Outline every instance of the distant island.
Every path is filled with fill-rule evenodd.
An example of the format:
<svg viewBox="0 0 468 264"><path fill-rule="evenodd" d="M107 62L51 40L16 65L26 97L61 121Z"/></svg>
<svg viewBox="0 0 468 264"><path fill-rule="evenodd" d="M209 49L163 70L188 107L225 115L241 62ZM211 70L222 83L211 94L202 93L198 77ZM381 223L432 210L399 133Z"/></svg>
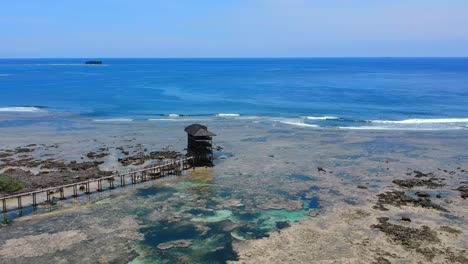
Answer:
<svg viewBox="0 0 468 264"><path fill-rule="evenodd" d="M100 65L102 64L102 61L92 60L90 61L86 61L85 64Z"/></svg>

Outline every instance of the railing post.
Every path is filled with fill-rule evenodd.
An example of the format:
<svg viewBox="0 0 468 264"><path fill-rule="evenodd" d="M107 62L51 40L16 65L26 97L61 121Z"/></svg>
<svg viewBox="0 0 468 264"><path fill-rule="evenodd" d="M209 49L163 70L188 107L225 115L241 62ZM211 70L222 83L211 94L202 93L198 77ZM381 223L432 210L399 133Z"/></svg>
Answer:
<svg viewBox="0 0 468 264"><path fill-rule="evenodd" d="M6 203L6 199L2 199L2 203L3 213L6 213L7 211Z"/></svg>

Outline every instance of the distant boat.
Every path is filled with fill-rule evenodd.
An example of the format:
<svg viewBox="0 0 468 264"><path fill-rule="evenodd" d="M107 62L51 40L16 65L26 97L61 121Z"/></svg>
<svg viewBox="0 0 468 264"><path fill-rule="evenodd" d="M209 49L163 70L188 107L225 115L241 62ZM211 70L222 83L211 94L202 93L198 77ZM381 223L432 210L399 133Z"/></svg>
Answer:
<svg viewBox="0 0 468 264"><path fill-rule="evenodd" d="M102 61L92 60L90 61L86 61L85 64L100 65L102 64Z"/></svg>

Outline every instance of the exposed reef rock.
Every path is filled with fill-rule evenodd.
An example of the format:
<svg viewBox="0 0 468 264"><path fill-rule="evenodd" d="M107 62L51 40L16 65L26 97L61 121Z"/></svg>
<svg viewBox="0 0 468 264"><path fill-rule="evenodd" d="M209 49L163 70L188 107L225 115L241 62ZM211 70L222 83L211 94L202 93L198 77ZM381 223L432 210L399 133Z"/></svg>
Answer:
<svg viewBox="0 0 468 264"><path fill-rule="evenodd" d="M135 165L134 166L145 164L143 163L148 160L153 160L157 159L161 160L166 159L175 159L181 157L182 155L181 153L174 151L155 151L148 154L141 152L133 156L122 158L118 160L123 166Z"/></svg>
<svg viewBox="0 0 468 264"><path fill-rule="evenodd" d="M445 185L441 182L444 180L433 177L434 178L426 179L414 179L402 180L396 179L398 180L393 180L392 182L403 188L424 187L430 188L432 189L439 188Z"/></svg>
<svg viewBox="0 0 468 264"><path fill-rule="evenodd" d="M439 205L432 203L429 198L420 198L416 199L412 197L407 195L403 192L399 191L389 191L384 193L378 194L378 201L374 208L375 209L386 211L387 209L382 205L392 205L397 207L406 206L412 206L425 208L429 209L433 209L444 212L448 212L448 210Z"/></svg>
<svg viewBox="0 0 468 264"><path fill-rule="evenodd" d="M402 245L406 248L411 249L416 249L427 243L436 243L440 242L439 238L437 237L436 233L426 226L422 226L420 229L402 226L389 223L389 219L385 217L378 218L379 223L371 226L385 233L391 240Z"/></svg>
<svg viewBox="0 0 468 264"><path fill-rule="evenodd" d="M466 199L468 198L468 185L463 185L465 186L461 186L455 190L458 190L460 193L461 198Z"/></svg>

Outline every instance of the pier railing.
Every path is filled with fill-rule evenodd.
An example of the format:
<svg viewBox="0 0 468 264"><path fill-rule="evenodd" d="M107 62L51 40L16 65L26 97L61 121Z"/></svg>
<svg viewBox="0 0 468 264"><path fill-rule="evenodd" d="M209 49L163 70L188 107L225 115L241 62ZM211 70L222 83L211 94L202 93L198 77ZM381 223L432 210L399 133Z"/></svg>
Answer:
<svg viewBox="0 0 468 264"><path fill-rule="evenodd" d="M103 182L107 181L110 190L119 187L123 187L128 184L136 184L140 182L144 182L157 179L165 176L169 174L181 175L182 171L190 168L194 157L188 157L176 160L175 160L152 166L126 172L103 177L57 186L47 188L8 196L0 197L3 214L13 209L21 210L26 203L35 207L39 205L38 199L43 199L43 203L52 203L54 198L58 198L64 200L70 197L76 198L76 197L80 196L79 191L89 195L93 192L92 188L95 187L95 191L100 192L104 191ZM8 203L12 200L16 200L16 204ZM60 197L53 197L53 195L58 193ZM119 184L115 185L115 180L118 180Z"/></svg>

